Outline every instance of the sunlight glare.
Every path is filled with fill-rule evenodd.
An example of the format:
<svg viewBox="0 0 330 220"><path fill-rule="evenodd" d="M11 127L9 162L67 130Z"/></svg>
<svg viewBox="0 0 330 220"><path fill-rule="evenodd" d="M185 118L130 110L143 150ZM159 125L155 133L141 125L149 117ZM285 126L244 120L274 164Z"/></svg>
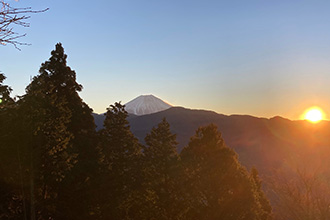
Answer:
<svg viewBox="0 0 330 220"><path fill-rule="evenodd" d="M303 115L303 119L307 120L313 123L318 123L320 121L324 119L324 114L322 110L323 109L321 109L317 107L312 107L305 111L305 113Z"/></svg>

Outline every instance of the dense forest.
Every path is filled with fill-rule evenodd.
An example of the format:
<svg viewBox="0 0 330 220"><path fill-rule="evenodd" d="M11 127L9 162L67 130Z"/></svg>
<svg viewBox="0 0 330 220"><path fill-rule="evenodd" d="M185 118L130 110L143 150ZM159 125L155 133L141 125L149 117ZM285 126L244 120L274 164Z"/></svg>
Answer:
<svg viewBox="0 0 330 220"><path fill-rule="evenodd" d="M79 96L78 92L82 90L82 86L76 82L76 73L67 65L64 50L61 44L57 44L49 60L42 64L38 74L27 87L24 95L14 99L10 96L11 88L4 84L5 76L0 74L0 183L0 219L71 219L165 219L232 220L236 219L257 220L273 219L272 208L262 189L257 170L253 169L249 172L239 162L236 153L225 144L216 126L212 124L198 128L188 145L178 154L175 134L171 133L170 126L165 118L147 134L143 146L131 132L127 119L128 115L122 103L115 103L107 108L103 130L96 131L91 109Z"/></svg>

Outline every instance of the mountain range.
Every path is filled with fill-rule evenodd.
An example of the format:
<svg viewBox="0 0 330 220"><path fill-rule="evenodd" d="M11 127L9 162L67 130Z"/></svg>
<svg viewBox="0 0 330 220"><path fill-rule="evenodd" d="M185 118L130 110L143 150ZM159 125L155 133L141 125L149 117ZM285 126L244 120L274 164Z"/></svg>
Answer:
<svg viewBox="0 0 330 220"><path fill-rule="evenodd" d="M330 154L330 122L325 121L315 124L310 123L306 121L293 121L278 116L270 119L264 118L260 118L247 115L232 115L228 116L211 111L186 109L182 107L171 107L164 110L149 114L138 115L130 114L128 118L133 134L143 143L145 135L164 118L170 123L172 132L177 135L178 147L179 152L186 146L198 127L207 125L211 123L216 124L224 139L227 145L236 151L242 164L249 168L254 166L263 174L267 173L271 169L295 169L295 167L318 161L327 161ZM95 122L98 129L102 128L102 124L105 116L94 114Z"/></svg>

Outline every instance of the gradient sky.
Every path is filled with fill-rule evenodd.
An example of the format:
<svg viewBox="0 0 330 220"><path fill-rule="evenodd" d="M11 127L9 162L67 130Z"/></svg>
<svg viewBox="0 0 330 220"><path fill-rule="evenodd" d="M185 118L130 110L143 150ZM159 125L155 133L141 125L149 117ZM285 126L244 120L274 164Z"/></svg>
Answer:
<svg viewBox="0 0 330 220"><path fill-rule="evenodd" d="M51 0L8 0L16 7L31 6L35 9L50 8L48 12L34 15L30 20L31 27L27 29L16 28L16 31L28 33L26 37L20 40L33 44L29 46L22 46L20 52L10 45L0 47L0 69L7 77L6 83L12 87L15 95L22 95L31 77L37 75L41 63L49 59L51 51L57 42L62 42L68 57L68 65L77 72L77 81L84 86L81 96L97 114L104 112L107 106L117 101L125 103L142 94L152 94L174 105L197 109L206 109L225 114L246 114L268 118L278 115L292 119L298 119L305 109L313 105L321 107L326 113L330 113L330 1L246 0L237 1L205 0L112 0L87 1Z"/></svg>

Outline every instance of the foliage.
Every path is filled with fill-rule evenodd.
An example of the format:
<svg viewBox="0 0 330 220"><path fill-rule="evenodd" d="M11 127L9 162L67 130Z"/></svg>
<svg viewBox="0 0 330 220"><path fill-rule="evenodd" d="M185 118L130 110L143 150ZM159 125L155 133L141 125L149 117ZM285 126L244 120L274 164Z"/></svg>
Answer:
<svg viewBox="0 0 330 220"><path fill-rule="evenodd" d="M12 144L13 136L13 129L11 125L14 117L13 110L15 106L15 102L10 96L11 90L9 86L2 84L6 77L0 73L0 100L1 98L0 107L0 173L1 178L0 181L0 219L14 219L18 217L23 217L23 209L21 192L19 187L16 188L11 186L16 186L19 179L17 177L17 170L14 168L17 168L17 154L16 150Z"/></svg>
<svg viewBox="0 0 330 220"><path fill-rule="evenodd" d="M102 185L101 206L101 212L104 219L114 218L115 219L122 219L129 218L131 214L132 204L131 205L132 198L136 193L140 183L140 177L139 173L141 168L139 164L142 150L141 146L138 141L131 132L127 119L128 114L125 110L124 106L119 103L116 103L107 108L106 118L104 122L104 129L99 131L100 141L100 151L102 156L101 165L101 174L102 172L101 182L105 185Z"/></svg>
<svg viewBox="0 0 330 220"><path fill-rule="evenodd" d="M70 174L63 181L63 186L59 195L58 202L62 205L61 210L61 214L67 216L68 219L74 219L78 217L76 213L78 213L86 219L93 218L90 214L90 210L94 208L88 201L94 196L91 191L94 186L93 177L96 175L98 156L95 139L95 126L93 118L91 114L92 110L82 100L79 96L78 92L82 90L82 86L76 82L76 73L67 66L66 61L67 56L61 44L57 44L55 49L52 53L51 59L42 64L40 71L40 78L41 82L36 81L28 87L28 91L43 84L50 89L45 93L49 95L53 93L59 100L54 100L57 105L62 105L63 112L56 115L63 117L69 117L64 129L56 129L57 132L67 130L72 136L68 141L71 146L68 150L68 154L71 158L65 161L75 164L70 168ZM77 204L75 207L71 204ZM68 210L68 204L70 207Z"/></svg>
<svg viewBox="0 0 330 220"><path fill-rule="evenodd" d="M83 105L76 91L81 91L81 86L75 82L75 73L70 68L66 66L66 56L61 44L57 44L55 49L52 53L50 60L42 64L38 76L34 77L33 80L26 90L26 94L18 101L17 114L17 126L21 127L17 133L18 139L16 145L19 146L21 157L22 166L27 170L25 180L29 189L28 196L29 194L31 218L34 219L34 213L38 213L39 218L45 218L63 215L63 211L56 203L60 204L62 191L65 190L65 181L68 177L73 175L72 170L77 163L78 155L77 145L75 140L77 133L73 128L73 121L76 105ZM41 209L35 204L43 204Z"/></svg>
<svg viewBox="0 0 330 220"><path fill-rule="evenodd" d="M180 191L182 172L182 168L180 165L180 159L176 149L177 149L176 135L172 134L170 130L170 126L165 118L157 125L159 126L153 128L149 134L145 137L146 147L144 147L144 190L145 194L144 214L143 219L181 219L184 214L185 209L183 195Z"/></svg>
<svg viewBox="0 0 330 220"><path fill-rule="evenodd" d="M270 213L266 214L258 199L259 197L255 181L251 181L248 172L239 164L236 153L226 146L222 138L215 125L211 125L204 127L198 129L186 148L182 151L181 156L189 178L187 188L187 192L190 204L188 215L188 219L220 219L224 220L229 219L270 219Z"/></svg>
<svg viewBox="0 0 330 220"><path fill-rule="evenodd" d="M260 180L258 170L254 167L253 167L250 172L250 178L253 183L254 183L255 191L255 195L261 206L262 211L260 213L260 219L270 219L271 217L272 212L272 208L269 201L264 192L262 189L262 181Z"/></svg>
<svg viewBox="0 0 330 220"><path fill-rule="evenodd" d="M3 85L3 81L7 78L1 73L0 74L0 95L1 102L0 104L2 109L4 105L4 104L8 102L12 102L13 100L10 96L10 94L12 90L9 86L5 85Z"/></svg>
<svg viewBox="0 0 330 220"><path fill-rule="evenodd" d="M18 173L16 179L22 182L21 186L24 203L28 204L29 213L31 219L63 218L74 219L78 214L86 219L92 206L89 202L91 183L90 179L95 173L97 166L97 154L96 149L93 145L95 134L95 126L91 114L92 110L82 101L78 94L82 87L76 81L75 73L66 64L66 57L62 44L57 44L50 59L41 65L40 74L34 78L26 90L26 94L17 102L14 112L14 116L11 123L13 128L10 143L7 147L11 153L17 147L17 162L16 166ZM71 204L78 204L78 195L87 203L76 205Z"/></svg>

